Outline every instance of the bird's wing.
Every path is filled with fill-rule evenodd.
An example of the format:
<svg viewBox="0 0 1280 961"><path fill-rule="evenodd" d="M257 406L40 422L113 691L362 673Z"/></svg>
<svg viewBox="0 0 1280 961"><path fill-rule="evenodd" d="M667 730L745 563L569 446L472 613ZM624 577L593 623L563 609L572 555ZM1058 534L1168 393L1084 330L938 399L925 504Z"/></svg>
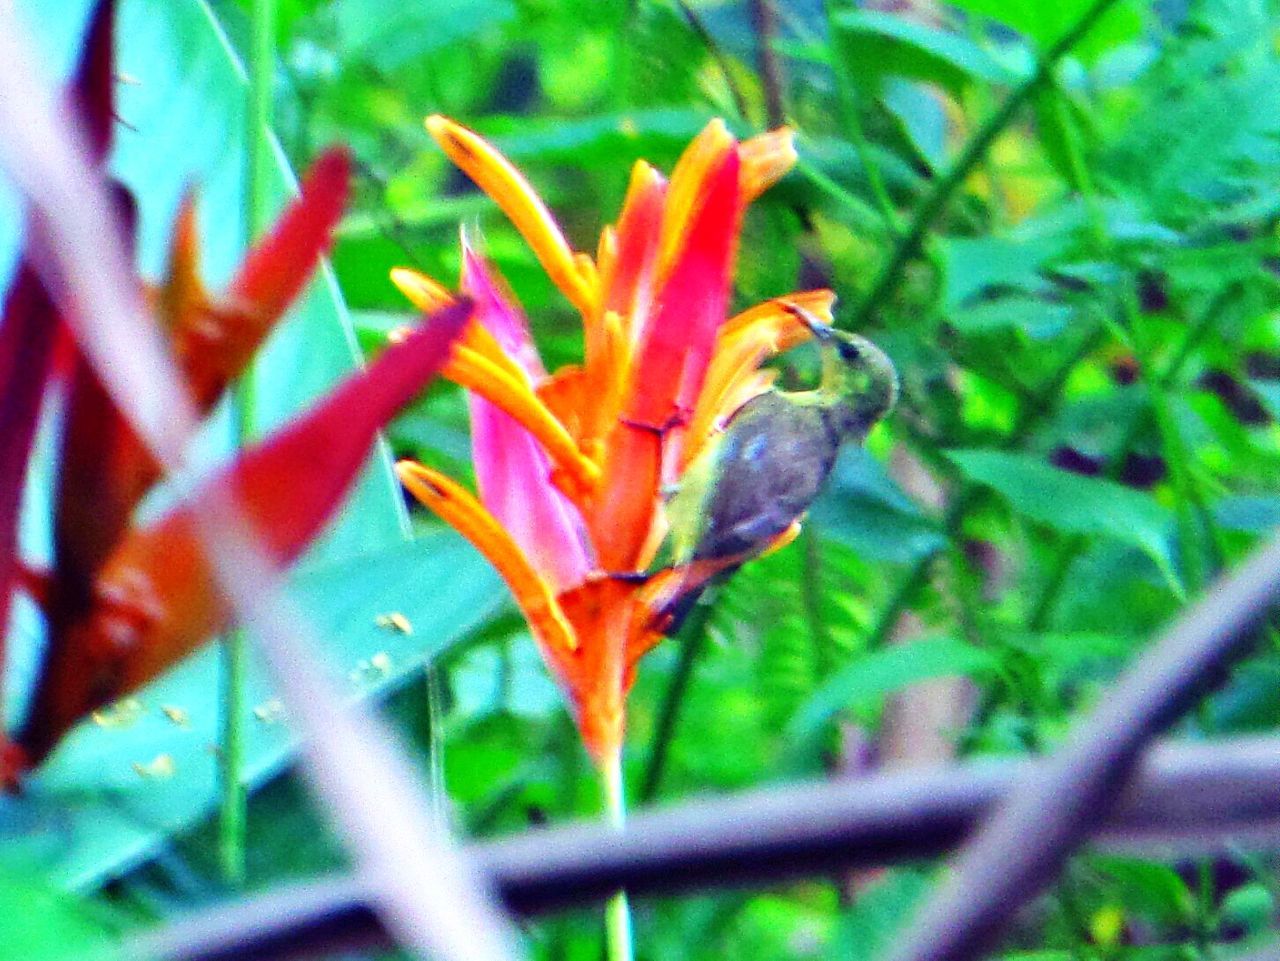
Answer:
<svg viewBox="0 0 1280 961"><path fill-rule="evenodd" d="M806 511L816 497L837 450L818 408L798 405L777 394L765 394L752 401L729 423L712 465L714 477L698 501L703 517L690 557L702 559L754 553L784 531Z"/></svg>

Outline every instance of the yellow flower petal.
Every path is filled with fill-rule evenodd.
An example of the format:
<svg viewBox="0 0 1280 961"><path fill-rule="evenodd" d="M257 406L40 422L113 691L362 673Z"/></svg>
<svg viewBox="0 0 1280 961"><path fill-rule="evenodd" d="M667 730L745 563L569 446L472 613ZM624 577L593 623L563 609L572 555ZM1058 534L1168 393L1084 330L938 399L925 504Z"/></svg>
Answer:
<svg viewBox="0 0 1280 961"><path fill-rule="evenodd" d="M739 146L739 155L741 163L740 180L744 203L750 203L790 171L798 159L794 144L794 134L789 128L783 127L742 142Z"/></svg>
<svg viewBox="0 0 1280 961"><path fill-rule="evenodd" d="M796 293L760 304L734 317L723 326L718 334L712 360L692 417L680 457L681 466L691 463L710 438L741 405L771 386L772 377L758 369L764 361L805 341L811 336L810 330L788 307L794 305L829 323L834 296L829 290Z"/></svg>
<svg viewBox="0 0 1280 961"><path fill-rule="evenodd" d="M572 250L547 208L526 180L507 159L475 133L438 114L425 119L428 131L453 162L496 202L528 243L553 282L582 314L590 315L595 308L596 293L589 277L584 276Z"/></svg>
<svg viewBox="0 0 1280 961"><path fill-rule="evenodd" d="M599 480L600 470L596 464L584 456L565 427L538 398L526 382L465 343L455 345L449 361L442 372L442 376L483 397L508 414L528 430L538 441L569 484L568 496L579 502L594 489Z"/></svg>
<svg viewBox="0 0 1280 961"><path fill-rule="evenodd" d="M450 290L435 280L415 270L397 267L390 270L390 279L403 295L421 311L430 313L452 304L456 298Z"/></svg>
<svg viewBox="0 0 1280 961"><path fill-rule="evenodd" d="M443 474L411 461L401 461L396 466L397 475L406 488L422 503L470 541L506 581L518 605L543 646L552 652L574 651L577 646L577 640L549 584L534 568L524 553L491 513L467 490Z"/></svg>

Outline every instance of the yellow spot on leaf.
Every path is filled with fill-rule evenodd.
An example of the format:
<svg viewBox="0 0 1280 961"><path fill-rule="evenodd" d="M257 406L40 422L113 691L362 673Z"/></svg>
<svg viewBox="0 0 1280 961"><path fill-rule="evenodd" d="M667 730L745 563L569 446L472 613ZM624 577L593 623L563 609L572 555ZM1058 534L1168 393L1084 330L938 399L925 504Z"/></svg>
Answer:
<svg viewBox="0 0 1280 961"><path fill-rule="evenodd" d="M171 754L159 754L148 763L134 762L132 768L137 775L145 779L161 780L170 778L176 773L176 766Z"/></svg>

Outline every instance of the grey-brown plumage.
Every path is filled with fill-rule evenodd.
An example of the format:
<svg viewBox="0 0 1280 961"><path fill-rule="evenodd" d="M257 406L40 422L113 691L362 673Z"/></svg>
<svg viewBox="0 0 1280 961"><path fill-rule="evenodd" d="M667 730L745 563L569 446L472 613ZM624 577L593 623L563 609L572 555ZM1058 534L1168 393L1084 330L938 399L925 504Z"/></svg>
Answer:
<svg viewBox="0 0 1280 961"><path fill-rule="evenodd" d="M897 375L889 358L866 338L821 325L806 315L797 314L813 329L823 356L823 375L817 389L797 392L769 391L744 404L684 474L679 489L667 506L673 563L702 571L715 566L695 563L724 559L721 575L765 550L809 509L832 470L841 444L851 441L861 443L872 426L891 410L897 397ZM672 630L707 583L701 573L691 573L690 586L668 608Z"/></svg>

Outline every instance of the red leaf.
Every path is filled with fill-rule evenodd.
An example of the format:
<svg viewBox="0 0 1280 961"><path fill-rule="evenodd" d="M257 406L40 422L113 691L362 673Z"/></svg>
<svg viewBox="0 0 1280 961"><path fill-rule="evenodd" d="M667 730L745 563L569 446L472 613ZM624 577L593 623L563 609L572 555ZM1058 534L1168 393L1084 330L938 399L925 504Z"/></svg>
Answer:
<svg viewBox="0 0 1280 961"><path fill-rule="evenodd" d="M281 315L301 291L321 258L330 249L333 231L341 217L348 197L351 162L350 154L344 147L336 146L328 149L315 161L303 181L299 198L292 203L273 228L247 256L231 285L230 293L233 298L251 305L259 316L273 320Z"/></svg>
<svg viewBox="0 0 1280 961"><path fill-rule="evenodd" d="M472 309L465 300L438 312L408 339L387 349L368 369L349 378L306 414L250 450L202 485L190 501L147 527L130 533L105 565L97 583L93 610L53 639L27 723L17 741L37 764L75 722L96 708L144 684L182 658L227 624L229 614L198 536L197 516L229 496L254 530L262 549L279 565L294 561L333 514L358 472L380 427L436 375Z"/></svg>

